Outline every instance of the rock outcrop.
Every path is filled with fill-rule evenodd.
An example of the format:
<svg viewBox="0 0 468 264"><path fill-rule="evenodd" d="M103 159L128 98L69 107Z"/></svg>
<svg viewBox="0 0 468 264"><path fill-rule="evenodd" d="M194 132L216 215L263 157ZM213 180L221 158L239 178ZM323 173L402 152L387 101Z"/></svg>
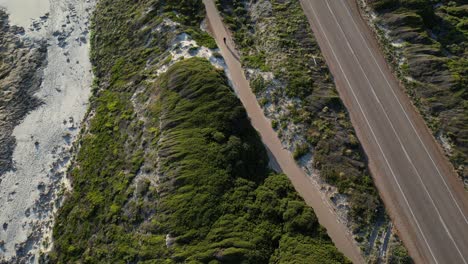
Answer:
<svg viewBox="0 0 468 264"><path fill-rule="evenodd" d="M24 29L16 26L9 26L8 16L4 10L0 10L0 92L1 90L0 102L0 182L3 174L7 171L13 169L13 163L12 156L15 144L15 139L12 135L14 127L19 124L28 112L41 104L41 102L38 98L34 97L34 93L39 89L42 78L42 69L46 62L46 47L44 42L34 43L28 42L21 39L20 35L24 34Z"/></svg>

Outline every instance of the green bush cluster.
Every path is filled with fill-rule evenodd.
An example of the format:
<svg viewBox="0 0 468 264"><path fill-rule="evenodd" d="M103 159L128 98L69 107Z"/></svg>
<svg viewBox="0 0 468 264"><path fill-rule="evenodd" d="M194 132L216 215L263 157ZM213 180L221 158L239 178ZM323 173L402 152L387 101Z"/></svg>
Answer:
<svg viewBox="0 0 468 264"><path fill-rule="evenodd" d="M217 45L215 41L208 33L200 31L200 30L192 28L188 28L188 29L184 31L191 36L197 43L198 45L208 47L206 48L215 49L217 48Z"/></svg>
<svg viewBox="0 0 468 264"><path fill-rule="evenodd" d="M294 159L299 159L305 155L310 152L309 145L307 144L301 144L297 146L293 154Z"/></svg>
<svg viewBox="0 0 468 264"><path fill-rule="evenodd" d="M161 198L161 209L165 214L166 228L176 239L176 244L173 248L176 261L192 261L204 263L293 263L304 263L307 259L323 263L345 263L345 259L334 247L323 229L319 225L314 213L297 194L285 175L268 174L266 152L258 136L250 124L240 102L229 88L224 73L214 69L206 60L196 58L180 62L173 66L161 80L161 117L162 127L159 153L167 153L161 160L162 172L161 193L168 193ZM309 248L309 252L296 253L296 243Z"/></svg>
<svg viewBox="0 0 468 264"><path fill-rule="evenodd" d="M89 114L89 125L83 129L79 143L79 150L69 172L73 189L66 197L57 215L53 231L54 248L47 258L53 263L350 263L336 249L312 211L298 195L285 175L273 174L267 168L268 159L260 138L252 127L240 102L229 88L225 75L203 59L189 59L173 64L164 75L156 77L147 66L148 61L164 59L164 52L176 34L186 32L204 37L194 26L201 21L204 12L201 1L157 1L100 0L93 21L92 46L92 59L96 76ZM162 22L164 17L175 19L183 25L174 32L153 33L150 29Z"/></svg>

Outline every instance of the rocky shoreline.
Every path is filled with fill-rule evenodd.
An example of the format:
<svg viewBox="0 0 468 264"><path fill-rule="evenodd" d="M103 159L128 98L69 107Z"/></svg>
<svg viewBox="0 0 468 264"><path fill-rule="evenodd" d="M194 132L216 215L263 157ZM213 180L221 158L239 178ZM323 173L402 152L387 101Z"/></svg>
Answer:
<svg viewBox="0 0 468 264"><path fill-rule="evenodd" d="M67 188L66 172L74 152L73 143L79 131L81 121L86 113L92 79L91 66L89 59L89 21L95 2L89 0L85 1L69 0L64 1L50 0L50 12L34 20L30 28L24 30L15 26L8 26L7 17L2 13L2 29L1 44L11 56L2 63L0 82L4 95L0 100L0 126L1 132L0 169L0 226L0 263L38 263L44 252L52 248L51 230L53 226L55 212L60 205L62 194Z"/></svg>
<svg viewBox="0 0 468 264"><path fill-rule="evenodd" d="M0 175L2 175L7 171L13 169L13 162L12 157L16 140L12 135L14 127L18 125L28 112L39 106L41 102L34 94L40 87L42 80L42 72L46 62L46 55L47 49L44 41L39 41L34 43L23 41L20 36L25 34L24 28L14 26L10 26L8 14L4 10L0 10L0 47L2 60L0 66L0 84L2 95L0 98L0 146Z"/></svg>

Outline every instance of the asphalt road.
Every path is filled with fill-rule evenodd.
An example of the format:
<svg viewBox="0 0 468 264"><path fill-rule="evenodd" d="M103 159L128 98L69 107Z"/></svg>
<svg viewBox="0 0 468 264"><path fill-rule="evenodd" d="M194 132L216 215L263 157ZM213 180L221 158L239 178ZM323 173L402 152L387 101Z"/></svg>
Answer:
<svg viewBox="0 0 468 264"><path fill-rule="evenodd" d="M206 8L209 28L216 41L225 60L228 70L228 76L237 95L243 104L254 128L257 130L261 137L263 142L267 148L274 167L278 168L287 175L295 188L308 205L312 207L319 221L327 230L327 232L339 250L355 263L364 263L361 253L353 238L344 224L338 221L338 217L333 210L328 199L322 196L318 186L312 181L296 163L291 154L288 150L284 149L276 133L272 128L271 121L266 118L254 95L244 74L241 64L238 60L239 56L236 50L229 32L225 27L217 10L213 0L203 0Z"/></svg>
<svg viewBox="0 0 468 264"><path fill-rule="evenodd" d="M468 196L440 147L436 142L422 119L413 106L389 68L371 31L360 16L355 0L300 0L326 60L334 77L340 95L349 111L355 129L368 157L373 177L386 206L411 256L419 263L468 263Z"/></svg>

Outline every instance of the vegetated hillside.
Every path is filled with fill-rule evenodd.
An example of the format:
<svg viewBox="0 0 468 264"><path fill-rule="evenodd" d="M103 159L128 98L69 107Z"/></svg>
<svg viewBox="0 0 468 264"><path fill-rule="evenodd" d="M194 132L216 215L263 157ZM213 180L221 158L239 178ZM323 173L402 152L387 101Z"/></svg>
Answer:
<svg viewBox="0 0 468 264"><path fill-rule="evenodd" d="M223 71L215 68L207 60L199 58L182 59L172 64L173 54L167 50L178 51L184 43L175 41L186 32L205 45L214 45L213 40L198 29L204 12L202 1L154 1L100 0L93 22L92 57L96 77L94 92L86 127L82 132L78 153L69 173L72 189L58 213L54 230L54 249L47 258L53 263L335 263L349 263L334 246L312 211L296 193L285 175L271 173L266 167L268 162L265 150L257 134L250 124L244 109L229 86ZM194 53L201 48L193 47L189 50ZM167 65L167 71L157 73Z"/></svg>
<svg viewBox="0 0 468 264"><path fill-rule="evenodd" d="M267 116L272 120L272 124L285 145L291 150L298 161L305 168L309 175L323 185L322 189L330 198L354 234L362 249L370 261L375 261L386 252L390 263L411 261L400 241L394 236L387 235L391 230L391 226L368 170L366 158L356 137L347 112L338 95L329 71L298 0L262 0L254 1L238 0L234 1L218 0L217 5L224 15L224 19L233 33L235 41L242 54L241 59L252 87ZM383 247L390 237L391 241L389 248Z"/></svg>
<svg viewBox="0 0 468 264"><path fill-rule="evenodd" d="M385 48L387 57L393 64L398 76L404 83L407 90L413 101L425 118L428 125L441 142L458 172L468 186L468 40L468 2L464 0L443 1L427 0L398 1L392 0L366 0L378 17L371 22L376 23L381 42Z"/></svg>

